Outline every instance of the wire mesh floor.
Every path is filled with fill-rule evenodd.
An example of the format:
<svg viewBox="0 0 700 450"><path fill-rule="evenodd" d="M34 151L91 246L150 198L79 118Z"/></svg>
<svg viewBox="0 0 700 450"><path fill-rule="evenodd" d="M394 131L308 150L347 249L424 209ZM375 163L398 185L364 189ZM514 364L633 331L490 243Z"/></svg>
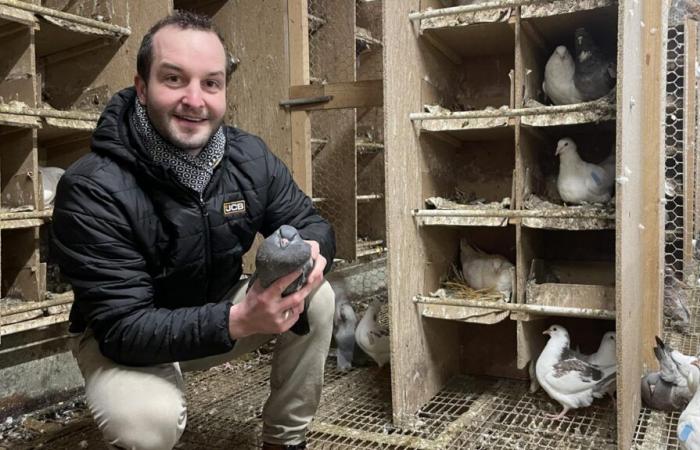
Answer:
<svg viewBox="0 0 700 450"><path fill-rule="evenodd" d="M398 429L392 425L391 407L390 368L358 367L344 373L336 369L332 355L327 361L321 405L308 435L310 447L316 449L595 449L616 449L616 416L614 402L609 398L598 400L589 408L570 412L561 420L548 419L544 414L558 412L559 406L541 391L530 393L527 382L493 378L464 376L454 379L417 413L413 429ZM261 419L262 406L269 392L269 368L271 355L264 350L249 357L201 372L186 374L188 409L189 414L187 427L177 449L252 449L260 447ZM21 432L9 438L0 434L0 448L103 449L101 437L82 400L78 399L27 415L22 419ZM676 428L679 413L662 413L644 408L637 426L633 449L677 449ZM691 303L692 321L689 333L681 334L667 330L664 337L676 348L689 354L697 350L700 334L700 311L699 290L694 290Z"/></svg>

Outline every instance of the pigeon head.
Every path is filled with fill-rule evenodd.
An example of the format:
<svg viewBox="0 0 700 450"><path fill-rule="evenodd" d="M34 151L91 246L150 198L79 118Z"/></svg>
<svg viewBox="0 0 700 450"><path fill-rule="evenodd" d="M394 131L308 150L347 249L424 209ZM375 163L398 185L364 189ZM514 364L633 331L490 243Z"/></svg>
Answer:
<svg viewBox="0 0 700 450"><path fill-rule="evenodd" d="M552 325L542 333L550 336L550 339L564 340L568 342L569 338L568 332L563 326L559 325Z"/></svg>
<svg viewBox="0 0 700 450"><path fill-rule="evenodd" d="M606 354L611 356L615 354L616 348L616 332L611 331L604 334L600 344L598 352Z"/></svg>
<svg viewBox="0 0 700 450"><path fill-rule="evenodd" d="M571 55L566 46L562 45L561 45L557 47L556 46L555 52L562 60L567 59L571 59Z"/></svg>
<svg viewBox="0 0 700 450"><path fill-rule="evenodd" d="M574 141L570 138L563 138L558 141L557 146L555 153L555 157L561 155L571 151L576 151L577 146Z"/></svg>
<svg viewBox="0 0 700 450"><path fill-rule="evenodd" d="M596 47L594 42L590 34L583 28L578 28L575 32L575 52L579 60L579 61L583 62L591 56L593 52Z"/></svg>

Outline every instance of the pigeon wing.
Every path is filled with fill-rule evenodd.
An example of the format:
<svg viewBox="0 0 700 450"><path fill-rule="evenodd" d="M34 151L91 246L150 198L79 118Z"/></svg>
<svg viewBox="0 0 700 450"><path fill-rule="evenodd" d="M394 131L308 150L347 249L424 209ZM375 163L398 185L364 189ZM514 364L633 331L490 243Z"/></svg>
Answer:
<svg viewBox="0 0 700 450"><path fill-rule="evenodd" d="M576 358L569 358L561 361L554 365L551 370L544 375L545 380L550 387L561 394L568 395L572 395L587 391L595 388L598 383L603 380L603 373L595 366Z"/></svg>

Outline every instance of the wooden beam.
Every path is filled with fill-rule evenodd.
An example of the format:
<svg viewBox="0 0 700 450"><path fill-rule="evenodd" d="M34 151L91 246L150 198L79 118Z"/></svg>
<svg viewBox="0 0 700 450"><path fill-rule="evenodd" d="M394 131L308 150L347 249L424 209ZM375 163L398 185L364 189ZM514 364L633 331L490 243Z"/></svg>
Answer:
<svg viewBox="0 0 700 450"><path fill-rule="evenodd" d="M318 103L293 107L293 110L306 110L339 109L362 107L382 106L383 102L383 80L365 80L367 81L344 82L321 85L292 85L290 88L290 99L296 99L311 98L323 96L328 96L332 97L327 103Z"/></svg>
<svg viewBox="0 0 700 450"><path fill-rule="evenodd" d="M288 0L288 9L290 86L308 84L310 80L309 65L308 20L308 0ZM312 178L311 129L308 111L301 109L291 110L291 124L290 143L292 164L290 168L296 182L307 195L312 196Z"/></svg>

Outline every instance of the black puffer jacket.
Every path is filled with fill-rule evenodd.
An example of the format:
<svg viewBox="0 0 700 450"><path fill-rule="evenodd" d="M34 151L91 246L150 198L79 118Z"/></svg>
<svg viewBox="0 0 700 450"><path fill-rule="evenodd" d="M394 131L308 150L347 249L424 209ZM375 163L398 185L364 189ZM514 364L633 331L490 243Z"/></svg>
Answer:
<svg viewBox="0 0 700 450"><path fill-rule="evenodd" d="M53 252L64 275L73 286L75 301L70 314L71 331L78 332L91 327L104 355L121 364L146 365L199 358L228 351L234 344L228 333L228 303L220 301L242 274L242 255L250 248L257 231L267 236L283 224L290 224L298 229L303 238L318 241L323 255L330 263L335 253L334 233L330 225L316 213L311 201L297 186L283 163L269 151L261 139L234 128L226 127L226 151L200 201L199 194L178 182L171 171L153 162L136 135L129 120L136 91L129 87L113 97L100 118L92 142L92 151L69 168L58 185L53 218Z"/></svg>

